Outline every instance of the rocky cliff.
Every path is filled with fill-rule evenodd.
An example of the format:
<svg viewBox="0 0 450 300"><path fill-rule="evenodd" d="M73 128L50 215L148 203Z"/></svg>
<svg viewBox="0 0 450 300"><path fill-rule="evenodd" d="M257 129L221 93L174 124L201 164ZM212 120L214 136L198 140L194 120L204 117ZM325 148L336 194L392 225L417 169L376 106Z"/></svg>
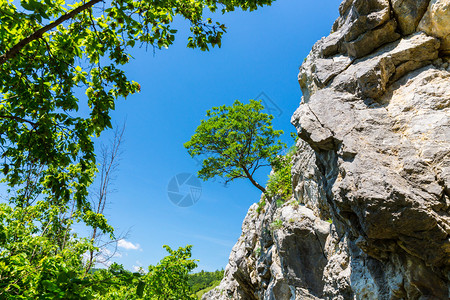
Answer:
<svg viewBox="0 0 450 300"><path fill-rule="evenodd" d="M250 209L242 225L243 234L233 248L223 281L217 288L205 295L205 299L449 299L450 281L450 0L344 0L339 8L340 16L334 24L330 35L317 42L301 67L298 80L303 93L302 102L291 119L298 132L299 138L292 168L294 197L280 206L268 203L261 210L256 203Z"/></svg>

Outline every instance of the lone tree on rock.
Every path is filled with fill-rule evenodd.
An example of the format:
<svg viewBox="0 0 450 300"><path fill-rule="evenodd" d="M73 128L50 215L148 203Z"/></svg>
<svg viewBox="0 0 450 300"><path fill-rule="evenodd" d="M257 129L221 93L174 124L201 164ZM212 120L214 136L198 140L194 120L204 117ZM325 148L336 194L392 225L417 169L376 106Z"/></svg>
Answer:
<svg viewBox="0 0 450 300"><path fill-rule="evenodd" d="M207 180L216 176L223 177L226 183L238 178L248 178L254 186L266 194L266 189L257 182L254 178L255 171L261 167L270 165L285 146L278 138L284 132L280 130L274 130L271 123L273 116L262 112L264 108L260 101L251 100L247 105L236 100L232 106L225 106L215 107L208 111L206 115L208 119L202 120L191 140L184 144L192 157L206 155L202 162L203 166L198 173L200 179Z"/></svg>

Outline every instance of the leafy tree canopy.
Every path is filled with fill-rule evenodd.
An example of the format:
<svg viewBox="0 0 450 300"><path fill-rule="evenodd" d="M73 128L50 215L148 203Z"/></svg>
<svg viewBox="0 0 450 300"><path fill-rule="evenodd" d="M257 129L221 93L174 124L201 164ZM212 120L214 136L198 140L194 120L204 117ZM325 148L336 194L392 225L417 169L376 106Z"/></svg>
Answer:
<svg viewBox="0 0 450 300"><path fill-rule="evenodd" d="M129 51L132 47L142 46L159 49L168 47L174 42L177 30L171 26L175 17L185 19L192 32L186 46L203 50L221 45L221 39L226 30L225 25L204 17L205 12L229 12L235 9L254 10L263 5L269 5L274 0L107 0L66 1L62 0L0 0L0 171L4 175L2 181L10 187L9 204L0 204L0 299L20 299L41 297L48 299L92 299L94 282L90 281L83 265L82 255L94 248L91 240L78 238L71 230L73 222L82 222L105 233L113 234L113 229L102 214L94 211L88 200L88 190L97 170L93 138L111 126L110 113L114 108L116 100L138 92L141 86L128 78L122 68L131 58ZM191 249L184 249L179 254L188 253ZM186 259L187 268L194 266Z"/></svg>
<svg viewBox="0 0 450 300"><path fill-rule="evenodd" d="M225 178L226 183L238 178L248 178L253 184L265 194L267 190L253 179L256 169L264 166L268 166L285 146L278 138L284 132L280 130L274 130L271 123L273 116L262 112L264 108L260 101L251 100L247 105L236 100L232 106L225 106L215 107L208 111L206 115L208 119L202 120L191 140L184 144L191 156L205 156L202 167L198 173L199 177L205 180L218 176Z"/></svg>
<svg viewBox="0 0 450 300"><path fill-rule="evenodd" d="M196 299L193 295L188 280L188 273L192 271L197 265L195 260L191 258L191 252L192 246L188 245L177 250L173 250L167 246L163 246L169 254L165 257L155 266L149 265L147 274L143 271L133 273L124 269L121 265L115 264L111 265L108 270L99 270L94 272L89 278L94 279L94 299L141 299L164 300L182 300Z"/></svg>
<svg viewBox="0 0 450 300"><path fill-rule="evenodd" d="M165 257L155 266L149 266L146 281L145 292L151 296L150 299L170 300L187 299L197 299L192 294L191 288L189 284L189 278L188 274L196 267L197 267L196 260L191 259L191 252L192 246L188 245L188 246L174 250L167 246L163 246L169 253L169 255Z"/></svg>
<svg viewBox="0 0 450 300"><path fill-rule="evenodd" d="M0 203L0 299L72 299L76 300L87 299L157 299L166 300L193 299L188 275L196 266L196 260L191 258L191 245L174 250L167 246L164 246L168 253L157 265L148 267L148 272L137 272L133 273L124 269L121 265L114 263L107 269L99 269L86 272L82 256L93 247L90 240L79 238L75 235L60 231L54 232L52 228L44 229L54 234L50 236L36 225L48 219L47 210L44 206L49 206L48 202L40 201L38 204L24 208L17 207L13 208L5 203ZM64 235L64 244L60 245L54 242L53 235ZM58 213L55 209L49 213Z"/></svg>
<svg viewBox="0 0 450 300"><path fill-rule="evenodd" d="M0 0L0 147L2 170L8 185L14 188L23 187L11 201L19 205L29 205L39 195L45 194L48 201L64 206L71 200L75 201L80 220L90 225L95 225L105 231L111 231L103 217L92 213L87 201L87 187L92 182L96 168L92 136L98 135L106 128L111 127L110 111L114 109L116 100L139 91L141 85L128 79L121 67L131 59L128 51L136 45L146 45L158 49L170 46L174 41L177 30L171 27L175 16L183 17L190 26L191 34L187 43L187 47L208 50L210 46L220 46L222 36L226 29L225 25L203 17L205 11L226 13L235 9L254 10L259 6L271 4L272 0L144 0L140 1L126 0L68 2L63 0L21 0L20 5L10 0ZM84 114L77 112L80 105L86 106L85 100L90 111ZM34 179L34 189L29 188L30 177ZM83 104L78 96L84 92Z"/></svg>

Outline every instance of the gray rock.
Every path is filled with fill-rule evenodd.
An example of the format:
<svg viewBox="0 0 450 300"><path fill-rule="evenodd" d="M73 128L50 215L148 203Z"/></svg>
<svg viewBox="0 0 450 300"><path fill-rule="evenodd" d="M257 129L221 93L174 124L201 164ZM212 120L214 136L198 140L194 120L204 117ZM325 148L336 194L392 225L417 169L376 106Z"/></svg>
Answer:
<svg viewBox="0 0 450 300"><path fill-rule="evenodd" d="M397 25L396 19L392 19L380 27L363 33L356 38L349 41L345 41L342 45L343 49L345 49L345 53L350 56L358 58L367 55L380 46L393 41L397 40L400 36L396 31Z"/></svg>
<svg viewBox="0 0 450 300"><path fill-rule="evenodd" d="M344 0L339 9L340 16L334 24L331 34L317 42L301 67L298 79L303 93L302 102L290 120L298 131L297 153L293 156L292 183L294 197L280 207L267 203L261 213L256 212L256 204L251 207L243 223L243 234L233 248L224 278L218 287L205 295L203 299L290 299L450 299L450 57L447 58L450 2L446 0L416 1L402 0Z"/></svg>
<svg viewBox="0 0 450 300"><path fill-rule="evenodd" d="M387 45L383 47L373 54L362 59L357 60L349 67L335 78L332 84L332 88L339 91L360 95L362 97L375 99L380 97L386 91L386 87L407 73L425 65L429 64L438 57L438 50L440 45L439 40L422 33L416 33L398 41Z"/></svg>
<svg viewBox="0 0 450 300"><path fill-rule="evenodd" d="M430 0L392 0L392 5L393 11L396 17L403 35L408 35L414 33L419 23L426 11Z"/></svg>
<svg viewBox="0 0 450 300"><path fill-rule="evenodd" d="M444 55L450 55L450 1L446 0L430 0L427 10L419 24L418 29L423 31L430 35L437 37L441 40L441 50Z"/></svg>
<svg viewBox="0 0 450 300"><path fill-rule="evenodd" d="M266 206L266 211L272 214L256 213L256 204L251 207L243 223L243 231L247 233L239 238L230 255L230 259L225 271L225 277L219 286L204 295L204 299L322 299L324 283L323 274L327 261L324 249L331 225L317 217L312 210L298 204L298 202L293 199L280 208L271 211L269 202ZM262 236L266 232L270 232L271 243L264 243Z"/></svg>

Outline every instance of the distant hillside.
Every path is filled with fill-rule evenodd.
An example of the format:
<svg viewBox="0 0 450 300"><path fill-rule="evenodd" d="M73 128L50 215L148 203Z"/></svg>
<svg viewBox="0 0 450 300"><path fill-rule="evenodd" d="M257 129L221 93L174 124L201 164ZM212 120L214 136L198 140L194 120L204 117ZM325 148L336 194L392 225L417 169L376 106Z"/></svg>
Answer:
<svg viewBox="0 0 450 300"><path fill-rule="evenodd" d="M213 272L209 272L203 271L189 275L189 283L191 287L194 294L198 294L199 291L206 292L202 290L207 290L218 285L222 279L224 275L224 271L223 269L221 270L217 270Z"/></svg>

